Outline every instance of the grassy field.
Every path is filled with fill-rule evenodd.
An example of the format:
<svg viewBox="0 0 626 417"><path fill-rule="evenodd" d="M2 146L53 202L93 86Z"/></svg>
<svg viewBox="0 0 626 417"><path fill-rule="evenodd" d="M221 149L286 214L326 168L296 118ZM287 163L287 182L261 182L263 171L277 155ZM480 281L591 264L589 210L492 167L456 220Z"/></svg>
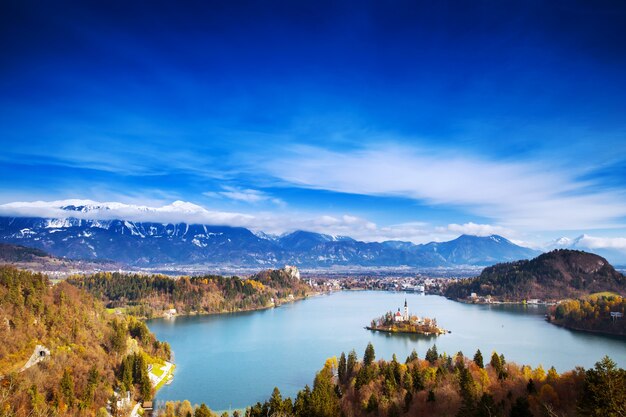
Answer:
<svg viewBox="0 0 626 417"><path fill-rule="evenodd" d="M111 314L125 314L126 312L126 308L124 307L120 307L116 308L106 308L106 311Z"/></svg>
<svg viewBox="0 0 626 417"><path fill-rule="evenodd" d="M167 375L155 388L155 391L157 391L168 381L169 377L169 375L173 375L174 370L176 366L173 363ZM154 371L157 369L153 369L153 373L159 377L163 374L163 372L159 367L160 374L156 374Z"/></svg>
<svg viewBox="0 0 626 417"><path fill-rule="evenodd" d="M151 371L157 378L160 378L162 375L164 371L162 370L161 366L156 365L155 367L154 365Z"/></svg>

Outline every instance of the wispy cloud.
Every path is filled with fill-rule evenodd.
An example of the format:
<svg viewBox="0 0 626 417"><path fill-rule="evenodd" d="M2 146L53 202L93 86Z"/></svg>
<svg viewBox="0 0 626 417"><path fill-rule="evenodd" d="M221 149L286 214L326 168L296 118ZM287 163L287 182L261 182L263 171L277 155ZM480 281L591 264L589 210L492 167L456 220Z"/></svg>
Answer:
<svg viewBox="0 0 626 417"><path fill-rule="evenodd" d="M606 228L623 226L623 219L626 215L626 194L623 189L605 189L596 192L592 180L579 180L581 173L575 166L562 167L550 165L550 161L520 162L487 160L476 156L440 153L428 150L395 145L379 146L348 152L339 152L313 147L296 147L278 160L271 158L261 165L262 169L285 183L307 188L366 195L403 197L417 200L427 204L459 207L470 213L491 219L501 227L535 230L566 230L586 228ZM589 167L585 167L585 173L589 173Z"/></svg>
<svg viewBox="0 0 626 417"><path fill-rule="evenodd" d="M255 231L261 231L272 234L280 234L300 230L305 230L333 235L341 235L367 241L404 240L418 242L433 240L435 231L425 223L414 222L381 227L369 220L361 217L346 214L338 215L327 214L259 212L255 214L210 210L192 203L180 201L161 206L150 206L109 202L99 202L90 200L70 199L71 200L21 202L17 202L0 205L0 216L19 217L63 218L72 217L87 219L110 220L115 219L163 223L177 223L182 222L200 224L223 225L248 228ZM71 206L89 206L87 211L68 211L62 207Z"/></svg>
<svg viewBox="0 0 626 417"><path fill-rule="evenodd" d="M463 224L450 224L446 227L439 227L435 230L442 232L451 232L457 234L465 234L479 236L489 236L495 234L505 236L513 234L512 230L503 227L486 224L478 224L471 222Z"/></svg>
<svg viewBox="0 0 626 417"><path fill-rule="evenodd" d="M192 203L180 201L176 201L171 204L155 207L115 202L99 202L91 200L75 199L55 201L16 202L0 205L0 216L17 217L65 218L72 217L84 219L111 220L118 219L122 220L164 223L176 223L183 222L190 223L224 225L249 225L254 222L255 216L241 213L209 210ZM78 211L63 209L68 206L87 207L86 211Z"/></svg>
<svg viewBox="0 0 626 417"><path fill-rule="evenodd" d="M599 237L584 235L577 239L576 240L576 245L581 247L585 247L591 249L615 249L623 251L626 251L626 238L619 237L615 238L607 237Z"/></svg>
<svg viewBox="0 0 626 417"><path fill-rule="evenodd" d="M108 220L117 219L133 221L164 223L182 223L221 225L248 228L252 230L278 235L298 230L304 230L333 235L349 236L358 240L382 242L388 240L409 241L415 243L450 240L461 234L484 236L495 234L503 235L518 245L545 250L544 246L517 239L518 233L512 230L498 226L470 222L463 224L450 224L446 226L438 226L423 222L408 222L382 226L362 217L345 214L317 214L289 212L258 212L254 214L213 210L189 202L179 201L160 206L152 206L114 202L101 202L79 199L54 201L15 202L0 205L0 216L19 217L63 218L72 217L87 219ZM626 252L626 238L618 237L601 237L584 235L574 240L570 238L566 243L571 244L575 241L576 247L590 250L599 249L613 249ZM69 211L62 208L70 205L77 206L89 206L87 211Z"/></svg>
<svg viewBox="0 0 626 417"><path fill-rule="evenodd" d="M252 189L247 189L228 186L223 186L221 191L212 191L204 192L203 195L213 198L225 198L237 201L254 204L262 202L270 202L274 204L284 206L286 203L282 200L271 195L263 191Z"/></svg>

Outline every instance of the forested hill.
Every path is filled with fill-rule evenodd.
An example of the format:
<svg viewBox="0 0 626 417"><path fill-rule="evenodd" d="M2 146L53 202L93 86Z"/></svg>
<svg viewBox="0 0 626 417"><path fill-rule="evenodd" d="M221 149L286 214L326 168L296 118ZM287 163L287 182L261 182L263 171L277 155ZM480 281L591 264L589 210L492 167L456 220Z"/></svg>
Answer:
<svg viewBox="0 0 626 417"><path fill-rule="evenodd" d="M0 265L0 376L0 415L16 417L61 415L66 416L90 416L106 414L105 407L116 387L123 391L130 390L134 399L150 399L153 394L151 383L147 375L147 363L156 363L169 359L170 352L168 344L158 342L143 323L131 317L116 317L107 313L102 304L87 293L64 281L52 287L47 276ZM41 345L50 351L47 359L26 369L22 369L37 345ZM122 378L123 368L132 365L136 370Z"/></svg>
<svg viewBox="0 0 626 417"><path fill-rule="evenodd" d="M626 278L612 267L607 260L597 255L577 250L556 250L541 255L531 260L523 260L514 262L498 264L484 269L479 277L459 281L450 285L445 292L446 297L458 299L469 297L471 293L475 293L479 296L491 295L502 300L513 301L519 301L527 299L558 300L568 298L573 298L604 291L611 291L620 294L626 294Z"/></svg>
<svg viewBox="0 0 626 417"><path fill-rule="evenodd" d="M122 307L139 316L150 317L161 315L171 308L175 308L178 314L210 314L251 310L268 307L287 301L303 298L312 292L312 288L286 269L263 271L247 279L214 275L172 278L164 275L147 275L103 272L87 276L69 277L68 282L91 293L106 303L107 307Z"/></svg>
<svg viewBox="0 0 626 417"><path fill-rule="evenodd" d="M68 259L54 256L42 250L34 248L13 244L0 243L0 265L10 265L22 269L40 272L54 273L56 277L69 275L78 271L90 271L113 270L119 269L121 265L108 260L100 259L83 260L77 259Z"/></svg>
<svg viewBox="0 0 626 417"><path fill-rule="evenodd" d="M39 249L25 247L25 246L0 243L0 262L25 262L51 257L47 253Z"/></svg>

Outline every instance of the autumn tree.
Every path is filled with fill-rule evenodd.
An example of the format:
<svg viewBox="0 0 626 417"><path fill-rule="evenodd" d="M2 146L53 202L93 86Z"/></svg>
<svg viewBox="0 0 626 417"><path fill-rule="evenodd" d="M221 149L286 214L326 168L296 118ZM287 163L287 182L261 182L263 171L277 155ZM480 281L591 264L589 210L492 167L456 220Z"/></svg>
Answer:
<svg viewBox="0 0 626 417"><path fill-rule="evenodd" d="M339 401L332 381L333 375L333 363L336 367L336 358L328 359L323 369L316 375L311 396L311 406L310 410L313 415L319 417L336 417L339 413Z"/></svg>

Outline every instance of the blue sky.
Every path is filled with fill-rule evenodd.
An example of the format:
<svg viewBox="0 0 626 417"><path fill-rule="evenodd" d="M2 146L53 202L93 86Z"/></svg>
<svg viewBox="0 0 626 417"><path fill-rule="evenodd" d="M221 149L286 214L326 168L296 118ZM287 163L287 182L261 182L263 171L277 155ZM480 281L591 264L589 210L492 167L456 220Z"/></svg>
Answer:
<svg viewBox="0 0 626 417"><path fill-rule="evenodd" d="M0 203L78 198L162 207L180 199L224 215L220 221L278 233L298 228L348 234L367 240L400 239L417 242L446 239L462 233L497 233L535 246L560 236L593 235L609 246L626 248L626 195L626 6L620 1L461 1L333 2L327 1L169 2L44 2L8 0L0 4L0 43L3 53L0 69Z"/></svg>

